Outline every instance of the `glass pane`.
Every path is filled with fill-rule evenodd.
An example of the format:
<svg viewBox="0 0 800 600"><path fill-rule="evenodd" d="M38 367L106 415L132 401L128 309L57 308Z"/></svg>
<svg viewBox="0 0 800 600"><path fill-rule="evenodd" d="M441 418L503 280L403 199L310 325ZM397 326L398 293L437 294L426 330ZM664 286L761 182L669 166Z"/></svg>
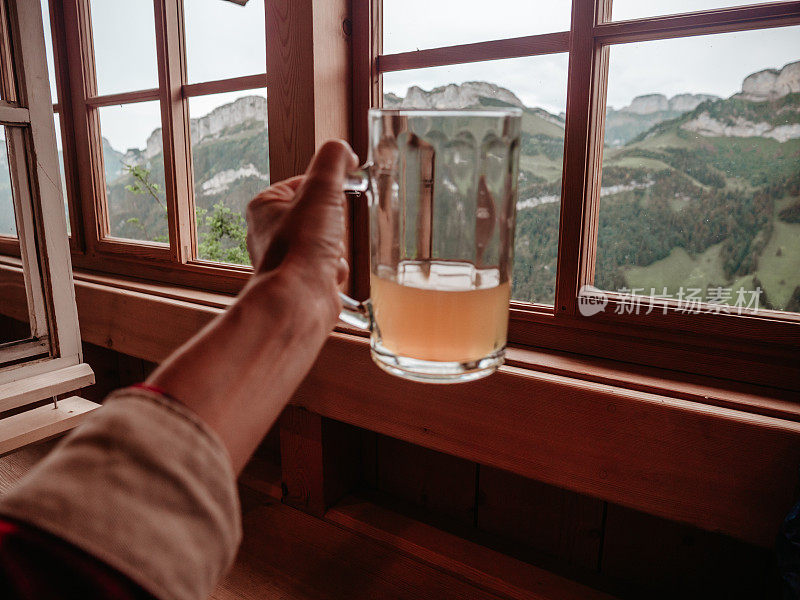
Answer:
<svg viewBox="0 0 800 600"><path fill-rule="evenodd" d="M570 0L549 0L545 2L532 2L528 0L496 0L490 3L467 0L383 0L383 53L387 54L461 44L570 30L571 4Z"/></svg>
<svg viewBox="0 0 800 600"><path fill-rule="evenodd" d="M154 10L152 0L91 0L92 30L94 45L97 91L99 95L154 88L158 87L155 33Z"/></svg>
<svg viewBox="0 0 800 600"><path fill-rule="evenodd" d="M719 310L738 310L747 306L800 312L800 60L800 26L782 29L734 33L614 46L610 50L607 117L596 260L596 284L599 288L652 296L665 296L684 302L712 301Z"/></svg>
<svg viewBox="0 0 800 600"><path fill-rule="evenodd" d="M262 73L266 70L265 0L249 0L243 5L238 2L226 2L218 0L184 0L184 12L188 82L194 83Z"/></svg>
<svg viewBox="0 0 800 600"><path fill-rule="evenodd" d="M3 146L0 150L0 235L5 236L16 236L17 232L11 180L9 166L7 147L5 136L5 127L0 127L0 134L3 138L0 142Z"/></svg>
<svg viewBox="0 0 800 600"><path fill-rule="evenodd" d="M0 298L5 298L7 293L15 300L14 305L20 308L13 316L7 315L0 315L0 344L26 339L31 336L31 329L25 296L25 283L20 279L18 286L13 286L0 293ZM17 236L17 231L12 184L9 165L9 159L5 127L0 127L0 133L2 148L0 148L0 236ZM19 248L17 240L13 240L15 248ZM3 357L0 352L0 365L3 361ZM20 299L17 294L24 294ZM23 303L16 302L19 298Z"/></svg>
<svg viewBox="0 0 800 600"><path fill-rule="evenodd" d="M562 169L568 57L564 55L549 55L385 73L383 77L385 107L421 108L461 108L514 105L524 107L519 191L512 298L519 301L554 304Z"/></svg>
<svg viewBox="0 0 800 600"><path fill-rule="evenodd" d="M54 115L54 121L56 137L59 166L62 190L62 195L64 202L66 221L68 234L71 234L71 226L69 216L68 202L64 164L64 157L62 141L62 137L60 119L60 115L56 112Z"/></svg>
<svg viewBox="0 0 800 600"><path fill-rule="evenodd" d="M776 0L649 0L645 2L638 0L613 0L612 7L612 20L616 21L666 15L671 15L713 9L747 5L753 5L773 2Z"/></svg>
<svg viewBox="0 0 800 600"><path fill-rule="evenodd" d="M41 0L41 8L43 20L44 35L45 41L46 57L51 94L52 102L57 104L58 100L57 89L55 77L55 72L53 48L53 44L49 11L49 0Z"/></svg>
<svg viewBox="0 0 800 600"><path fill-rule="evenodd" d="M166 202L164 188L164 162L162 148L160 107L157 101L99 108L110 230L112 237L168 243Z"/></svg>
<svg viewBox="0 0 800 600"><path fill-rule="evenodd" d="M247 204L257 193L269 185L266 89L189 98L189 103L196 218L197 226L198 258L218 262L249 264L246 243L246 227L244 216Z"/></svg>

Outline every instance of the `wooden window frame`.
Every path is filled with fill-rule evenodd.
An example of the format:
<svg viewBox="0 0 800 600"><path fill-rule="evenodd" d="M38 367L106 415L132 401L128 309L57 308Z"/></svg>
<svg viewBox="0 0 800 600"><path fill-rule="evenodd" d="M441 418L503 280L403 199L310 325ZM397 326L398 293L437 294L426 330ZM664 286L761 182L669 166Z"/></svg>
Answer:
<svg viewBox="0 0 800 600"><path fill-rule="evenodd" d="M317 7L312 0L266 2L270 140L270 173L274 182L303 171L316 146L328 136L350 138L362 158L366 147L366 108L381 103L381 73L395 70L564 52L570 52L557 285L555 307L512 302L509 338L512 348L562 352L784 389L800 389L800 369L795 358L800 348L800 315L761 310L757 315L680 314L670 306L647 315L613 315L622 298L612 294L606 314L584 319L577 311L577 290L592 279L605 91L609 44L800 24L800 2L783 2L607 23L610 0L573 0L571 30L388 55L381 52L381 0L336 0ZM232 294L239 291L249 275L250 268L191 260L193 237L191 158L186 99L194 96L262 87L268 82L265 74L192 84L186 84L181 0L154 0L159 88L102 96L87 94L87 81L94 82L88 0L50 1L63 138L65 154L77 158L65 167L71 199L73 264L79 269ZM158 99L161 103L170 247L101 237L95 217L97 172L102 174L101 150L91 146L92 110L98 106ZM368 295L368 240L365 202L351 198L348 237L353 295L363 298ZM331 80L346 83L331 87Z"/></svg>
<svg viewBox="0 0 800 600"><path fill-rule="evenodd" d="M153 0L155 27L158 87L111 94L97 94L89 0L50 1L58 86L60 93L57 109L61 116L64 151L77 158L70 164L65 164L70 200L73 263L77 268L236 294L249 276L250 267L214 263L194 257L196 235L188 107L188 98L220 93L260 89L267 86L266 72L224 79L194 83L187 83L183 10L183 0ZM123 105L156 100L160 104L169 244L114 238L109 233L98 107Z"/></svg>
<svg viewBox="0 0 800 600"><path fill-rule="evenodd" d="M333 0L317 7L311 0L265 3L268 56L281 57L266 64L272 74L268 85L266 72L250 75L193 83L187 83L183 10L183 0L153 0L159 87L97 96L89 0L49 0L59 101L52 107L60 114L72 235L70 239L73 265L81 271L103 273L229 294L238 294L252 271L250 267L212 262L193 257L192 248L196 247L191 152L187 100L192 97L267 88L277 90L276 101L268 104L271 137L281 140L281 148L269 147L270 176L276 181L303 172L317 145L328 137L350 138L350 35L343 26L349 16L349 1ZM169 245L108 237L102 155L97 107L159 100L164 152ZM0 241L0 254L19 256L15 241ZM321 77L329 77L332 68L341 83L332 83L328 78L322 92ZM335 101L335 110L322 106L329 100ZM298 60L305 65L297 76ZM319 50L310 40L317 40Z"/></svg>
<svg viewBox="0 0 800 600"><path fill-rule="evenodd" d="M594 272L609 46L616 44L779 27L800 24L800 2L782 2L622 21L610 21L611 0L573 0L570 31L382 55L381 0L353 0L353 73L354 147L364 158L367 146L366 109L381 104L381 74L393 71L569 52L569 65L556 293L554 306L512 302L509 341L514 346L562 351L781 388L800 389L800 368L797 359L800 348L800 314L763 310L753 314L682 314L673 301L654 302L651 314L614 314L630 297L611 293L605 312L586 318L578 312L578 294L582 286L593 282ZM356 296L368 296L368 264L366 215L363 209L355 215L354 265Z"/></svg>
<svg viewBox="0 0 800 600"><path fill-rule="evenodd" d="M3 72L0 76L4 100L0 102L0 126L5 126L17 229L17 239L2 241L15 244L20 260L18 276L21 285L6 287L9 303L22 307L31 325L31 335L27 339L0 345L0 389L0 411L7 411L44 398L39 385L44 379L65 381L60 374L79 372L83 382L92 371L82 364L81 346L68 246L54 130L39 4L20 0L1 0L0 5L0 52L3 56ZM23 393L15 393L14 384L30 388Z"/></svg>

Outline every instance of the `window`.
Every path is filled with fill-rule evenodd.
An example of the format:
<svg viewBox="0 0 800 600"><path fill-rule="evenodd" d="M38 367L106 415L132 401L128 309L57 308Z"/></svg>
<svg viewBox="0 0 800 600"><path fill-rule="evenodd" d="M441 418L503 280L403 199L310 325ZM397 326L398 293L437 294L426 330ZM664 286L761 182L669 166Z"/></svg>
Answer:
<svg viewBox="0 0 800 600"><path fill-rule="evenodd" d="M760 30L614 45L610 50L605 137L594 285L604 290L621 291L649 297L635 300L649 305L655 295L691 303L710 302L714 310L740 312L748 307L800 312L800 225L793 215L800 207L796 193L800 179L800 96L791 91L793 84L800 92L800 27L788 27L776 30Z"/></svg>
<svg viewBox="0 0 800 600"><path fill-rule="evenodd" d="M284 177L305 167L320 131L346 132L351 121L355 147L364 149L366 108L377 105L507 103L525 106L525 120L510 339L513 344L593 355L674 369L769 382L764 365L797 349L800 296L797 240L798 114L796 109L799 11L793 2L576 0L498 0L490 11L477 2L352 0L352 22L325 13L338 26L306 30L262 0L134 0L116 12L103 0L44 1L52 12L54 107L61 130L75 267L224 292L238 292L248 275L243 207L274 175ZM369 294L364 210L355 203L350 227L354 296ZM274 115L272 165L268 153L266 43L270 31L270 106ZM352 99L338 82L347 80L348 38L352 48ZM310 41L314 41L313 64L297 68ZM610 341L597 347L598 332ZM741 136L742 126L758 135Z"/></svg>
<svg viewBox="0 0 800 600"><path fill-rule="evenodd" d="M64 131L64 153L89 168L64 167L72 209L73 263L78 267L235 292L247 277L248 259L245 243L244 207L250 198L269 183L267 143L265 1L225 2L218 0L135 0L122 5L104 0L77 0L50 5L55 57L54 107Z"/></svg>
<svg viewBox="0 0 800 600"><path fill-rule="evenodd" d="M564 121L566 102L568 57L566 53L388 72L383 77L384 107L422 108L433 106L437 108L462 108L466 106L491 106L514 105L524 108L517 226L512 299L521 301L553 305L555 294L559 216L563 159Z"/></svg>
<svg viewBox="0 0 800 600"><path fill-rule="evenodd" d="M404 107L522 104L526 118L521 167L510 340L515 343L765 382L770 376L739 372L719 358L712 369L687 356L710 352L770 364L767 355L780 356L780 347L796 349L800 328L800 236L800 125L800 16L796 4L700 0L649 2L577 0L571 3L501 2L488 13L480 3L458 3L458 27L452 25L455 9L446 2L422 6L387 0L360 11L372 19L371 29L361 28L361 47L373 49L374 63L355 66L364 79L356 85L355 120L368 104ZM598 334L609 336L607 344L597 347Z"/></svg>

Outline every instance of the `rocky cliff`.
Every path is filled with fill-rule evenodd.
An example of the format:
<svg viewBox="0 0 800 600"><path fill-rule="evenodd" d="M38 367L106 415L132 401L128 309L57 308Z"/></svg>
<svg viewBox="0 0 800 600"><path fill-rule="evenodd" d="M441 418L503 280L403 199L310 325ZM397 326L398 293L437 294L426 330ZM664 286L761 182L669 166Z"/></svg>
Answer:
<svg viewBox="0 0 800 600"><path fill-rule="evenodd" d="M639 96L633 99L630 105L621 109L616 112L625 112L640 115L646 115L655 113L668 111L680 113L686 112L692 110L704 101L709 100L717 99L717 96L705 94L690 94L687 93L674 96L668 99L664 94L651 94Z"/></svg>
<svg viewBox="0 0 800 600"><path fill-rule="evenodd" d="M524 108L522 101L511 91L497 85L485 82L465 82L461 84L451 84L426 91L417 86L408 87L406 95L402 98L394 94L385 94L384 99L384 107L389 108L400 108L431 109L452 108L457 109L482 106L482 98L492 99L517 107Z"/></svg>
<svg viewBox="0 0 800 600"><path fill-rule="evenodd" d="M752 137L771 138L781 142L800 138L800 103L797 96L789 96L800 92L800 60L786 65L781 69L768 69L751 74L743 80L742 91L727 101L715 102L701 108L690 116L689 120L681 125L682 129L708 137Z"/></svg>
<svg viewBox="0 0 800 600"><path fill-rule="evenodd" d="M190 131L192 144L197 144L218 136L225 131L249 122L260 123L262 127L266 127L267 115L267 109L266 98L259 96L245 96L230 103L218 107L205 116L190 120ZM162 146L161 127L152 132L147 141L147 147L141 155L146 161L162 152Z"/></svg>
<svg viewBox="0 0 800 600"><path fill-rule="evenodd" d="M786 64L782 69L768 69L754 73L745 78L742 85L742 91L737 97L753 101L762 101L771 100L785 96L790 93L800 92L800 61Z"/></svg>

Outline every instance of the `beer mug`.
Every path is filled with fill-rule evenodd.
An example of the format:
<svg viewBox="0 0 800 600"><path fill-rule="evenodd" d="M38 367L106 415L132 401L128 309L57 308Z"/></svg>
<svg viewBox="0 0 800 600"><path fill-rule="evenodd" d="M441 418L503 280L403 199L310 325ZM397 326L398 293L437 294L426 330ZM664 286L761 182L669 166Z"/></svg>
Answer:
<svg viewBox="0 0 800 600"><path fill-rule="evenodd" d="M512 272L522 111L516 108L474 110L369 110L369 144L367 164L347 177L346 190L366 193L369 209L371 298L362 303L343 295L342 321L371 331L371 355L377 366L394 375L419 382L444 383L471 381L491 374L504 362Z"/></svg>

